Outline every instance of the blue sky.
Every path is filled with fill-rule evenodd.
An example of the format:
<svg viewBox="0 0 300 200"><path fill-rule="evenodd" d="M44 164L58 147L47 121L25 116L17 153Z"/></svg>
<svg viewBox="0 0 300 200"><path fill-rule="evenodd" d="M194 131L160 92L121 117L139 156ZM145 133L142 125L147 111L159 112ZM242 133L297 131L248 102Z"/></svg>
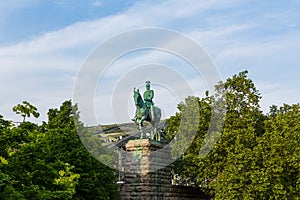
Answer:
<svg viewBox="0 0 300 200"><path fill-rule="evenodd" d="M20 117L15 115L10 108L26 99L39 109L41 116L36 122L45 121L48 108L58 107L65 99L72 99L73 91L76 78L84 61L97 46L110 38L123 32L138 28L149 27L158 27L172 29L182 33L191 38L203 47L216 65L223 80L247 68L250 77L255 83L262 96L261 107L266 112L271 104L281 105L283 103L298 103L300 91L299 69L300 59L300 0L261 1L257 0L218 0L204 1L194 0L184 1L180 0L164 1L122 1L80 0L76 1L64 0L14 0L0 4L0 79L2 87L1 91L0 112L6 118L16 121L20 121ZM119 72L119 77L113 77L104 84L111 85L112 90L117 82L128 73L123 66L144 65L151 62L166 65L176 65L181 74L187 67L176 58L161 52L149 52L145 51L122 58L112 67L112 72ZM164 108L164 116L167 117L176 111L176 104L182 99L174 97L172 101L173 107L169 107L164 104L171 104L157 95L156 103ZM183 75L195 91L195 95L202 96L206 87L191 77ZM111 91L101 93L97 89L95 96L96 101L101 102L112 97ZM113 105L106 104L102 108L98 102L95 113L111 113ZM98 114L99 123L109 123L116 122L114 116ZM154 88L161 95L168 95L172 98L165 85L165 89ZM128 113L124 118L129 118L133 111L129 100L128 107ZM177 93L186 94L184 87L181 93L178 89ZM127 97L122 97L126 100L130 98L131 94Z"/></svg>
<svg viewBox="0 0 300 200"><path fill-rule="evenodd" d="M24 1L14 0L9 2L5 2L6 5L1 5L0 8L2 12L1 31L1 43L3 45L14 44L33 37L38 36L47 32L58 30L77 22L93 20L122 11L132 5L133 1L119 0L113 1L81 0L74 1L68 0L34 0Z"/></svg>

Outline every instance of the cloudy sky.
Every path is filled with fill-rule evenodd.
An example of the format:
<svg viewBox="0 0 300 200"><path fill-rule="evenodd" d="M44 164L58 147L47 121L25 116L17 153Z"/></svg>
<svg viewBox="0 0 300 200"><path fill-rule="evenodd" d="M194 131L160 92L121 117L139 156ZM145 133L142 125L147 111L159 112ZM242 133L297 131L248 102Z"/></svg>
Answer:
<svg viewBox="0 0 300 200"><path fill-rule="evenodd" d="M215 65L221 79L225 79L245 69L249 70L249 76L255 83L262 96L261 107L266 113L270 104L280 105L284 103L298 103L300 91L300 12L300 0L280 0L272 1L250 0L216 0L204 1L194 0L146 1L122 0L112 1L90 0L79 0L75 1L67 0L15 0L7 1L0 3L0 81L1 86L0 114L6 118L15 121L20 121L21 117L15 115L12 111L13 106L25 100L36 106L41 114L39 119L32 121L39 122L47 119L47 110L58 106L65 100L74 99L74 89L82 68L97 49L102 48L101 44L122 33L147 27L157 27L175 31L183 34L202 47ZM188 95L203 95L205 89L209 89L205 84L211 77L197 77L191 66L179 57L169 52L152 49L144 49L139 51L132 52L127 55L122 55L109 66L98 66L106 72L99 74L92 94L94 110L91 114L96 116L97 120L84 118L86 124L124 122L132 117L134 110L131 91L134 86L143 90L145 79L151 79L156 92L155 101L156 105L162 109L164 118L176 112L176 104ZM131 41L124 40L116 46L122 45L126 47ZM144 77L151 72L155 75ZM160 38L157 34L152 40ZM140 40L149 40L146 36ZM114 44L109 47L114 50Z"/></svg>

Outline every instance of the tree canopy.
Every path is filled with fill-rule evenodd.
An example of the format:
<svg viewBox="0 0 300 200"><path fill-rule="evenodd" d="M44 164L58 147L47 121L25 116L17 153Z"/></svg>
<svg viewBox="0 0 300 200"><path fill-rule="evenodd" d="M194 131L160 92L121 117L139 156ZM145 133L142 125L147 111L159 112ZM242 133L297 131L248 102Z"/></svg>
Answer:
<svg viewBox="0 0 300 200"><path fill-rule="evenodd" d="M23 118L23 122L25 122L26 117L30 117L32 115L36 118L38 118L40 114L37 112L37 108L29 103L30 102L24 101L23 100L23 104L19 104L13 107L13 111L17 114L20 114Z"/></svg>
<svg viewBox="0 0 300 200"><path fill-rule="evenodd" d="M215 94L211 95L206 91L203 98L192 96L188 97L178 105L178 112L167 120L167 125L165 129L168 139L172 140L173 156L180 157L172 165L172 169L177 176L176 183L198 187L212 195L214 199L254 199L300 199L300 104L276 106L272 104L268 113L263 113L259 105L261 96L254 83L248 76L248 71L243 71L217 84ZM85 128L81 122L77 108L71 101L66 101L58 108L48 109L48 120L40 125L30 122L27 118L31 116L40 117L36 107L25 101L12 109L23 117L23 121L17 127L0 115L0 199L16 200L37 199L73 199L77 200L90 199L119 199L114 170L99 162L95 157L100 158L106 150L102 148L101 141ZM107 163L111 161L109 154L105 154Z"/></svg>
<svg viewBox="0 0 300 200"><path fill-rule="evenodd" d="M178 105L179 111L173 116L168 119L168 124L166 128L167 134L171 140L183 128L182 120L187 117L181 108L186 107L191 107L187 110L198 110L199 116L197 120L191 119L185 121L184 129L182 134L188 133L192 127L197 127L197 132L193 141L179 160L173 163L173 169L175 174L180 177L179 184L187 184L201 187L213 195L215 199L299 199L300 167L300 134L299 127L300 113L299 104L293 105L284 105L278 109L275 105L270 107L270 112L264 115L261 110L259 104L261 97L253 82L248 76L248 72L244 71L216 85L216 94L212 96L207 96L203 98L193 97L188 97L185 102ZM207 133L212 116L212 111L219 99L223 99L225 111L223 128L218 133L219 138L216 144L205 157L199 156L199 152L204 143L204 138ZM196 99L198 104L190 104L191 99ZM186 143L180 143L180 145L186 145Z"/></svg>
<svg viewBox="0 0 300 200"><path fill-rule="evenodd" d="M74 120L78 120L79 116L76 107L72 105L71 101L66 101L57 109L50 109L48 113L48 122L44 122L40 126L24 120L30 113L37 116L35 107L28 103L24 106L19 104L14 110L18 111L24 118L23 122L17 127L12 127L9 121L4 120L0 115L0 141L1 145L0 166L0 199L83 199L118 199L118 192L116 187L114 171L101 163L89 153L81 142L75 126Z"/></svg>

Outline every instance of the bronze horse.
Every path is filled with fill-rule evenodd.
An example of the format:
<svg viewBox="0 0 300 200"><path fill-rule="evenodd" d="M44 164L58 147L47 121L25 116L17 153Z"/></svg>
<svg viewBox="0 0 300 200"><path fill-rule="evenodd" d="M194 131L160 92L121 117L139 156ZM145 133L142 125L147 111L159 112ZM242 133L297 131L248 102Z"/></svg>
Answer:
<svg viewBox="0 0 300 200"><path fill-rule="evenodd" d="M141 133L141 139L145 138L142 128L143 127L143 123L145 120L151 123L151 124L153 128L153 132L151 132L151 139L155 140L160 141L161 137L160 136L160 131L156 129L158 129L158 124L160 120L161 116L161 111L159 107L153 106L153 115L155 116L151 116L151 113L147 107L138 89L136 90L134 87L134 95L133 95L136 108L135 117L135 122L139 125L139 129Z"/></svg>

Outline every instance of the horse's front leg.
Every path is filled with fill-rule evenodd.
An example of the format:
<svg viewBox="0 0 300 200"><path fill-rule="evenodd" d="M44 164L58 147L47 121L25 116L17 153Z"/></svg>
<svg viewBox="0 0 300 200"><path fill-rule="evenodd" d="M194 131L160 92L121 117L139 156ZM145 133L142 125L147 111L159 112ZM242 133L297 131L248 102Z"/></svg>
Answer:
<svg viewBox="0 0 300 200"><path fill-rule="evenodd" d="M133 121L134 121L135 124L138 124L138 110L136 110L134 118L130 119Z"/></svg>
<svg viewBox="0 0 300 200"><path fill-rule="evenodd" d="M139 121L139 127L141 135L140 139L144 139L144 134L142 129L143 125L143 123L146 119L146 118L144 115Z"/></svg>

